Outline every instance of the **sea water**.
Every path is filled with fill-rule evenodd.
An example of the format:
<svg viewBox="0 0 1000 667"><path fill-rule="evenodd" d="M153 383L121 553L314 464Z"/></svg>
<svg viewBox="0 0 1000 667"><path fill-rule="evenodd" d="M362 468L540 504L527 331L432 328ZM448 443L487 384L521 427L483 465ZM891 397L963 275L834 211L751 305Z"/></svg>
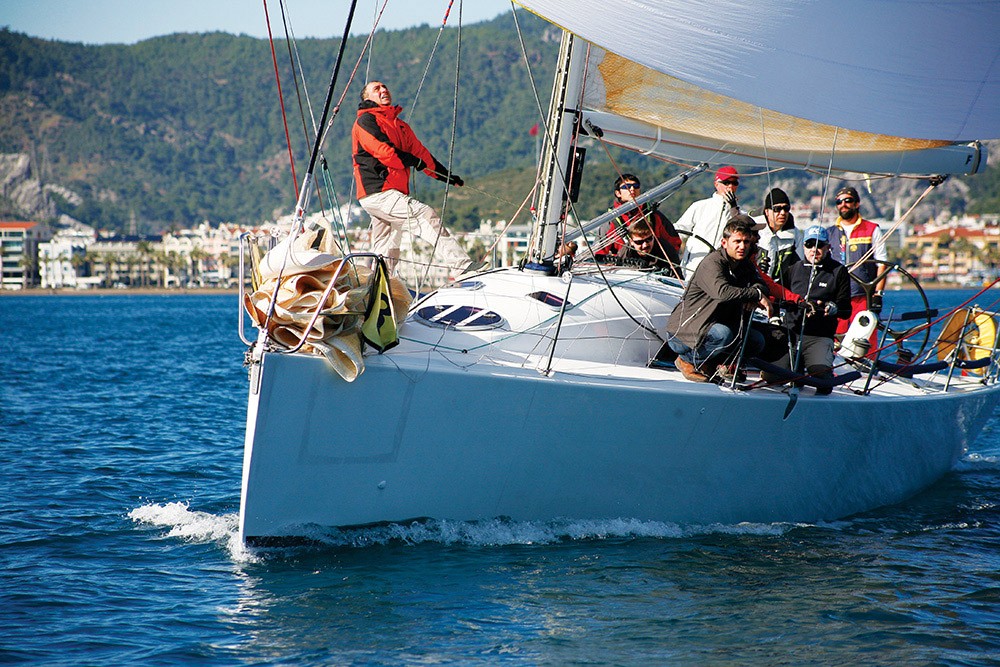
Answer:
<svg viewBox="0 0 1000 667"><path fill-rule="evenodd" d="M331 531L320 544L245 550L236 537L246 392L243 346L236 335L237 301L233 295L117 295L0 297L0 663L261 665L430 664L596 665L897 664L987 665L1000 663L1000 420L997 414L956 470L930 489L902 504L819 526L786 524L685 526L629 520L593 522L432 522L354 531ZM957 304L970 295L968 291L931 294L942 305Z"/></svg>

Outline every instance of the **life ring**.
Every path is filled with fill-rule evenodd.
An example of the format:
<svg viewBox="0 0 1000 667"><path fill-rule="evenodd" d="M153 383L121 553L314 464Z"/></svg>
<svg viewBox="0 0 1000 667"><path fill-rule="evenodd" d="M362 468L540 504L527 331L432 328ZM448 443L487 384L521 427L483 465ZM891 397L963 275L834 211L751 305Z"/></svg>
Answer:
<svg viewBox="0 0 1000 667"><path fill-rule="evenodd" d="M942 361L949 360L957 345L957 358L961 360L976 361L987 358L991 355L996 343L997 327L995 320L991 315L977 308L957 310L948 321L938 338L938 359ZM979 368L968 371L982 376L987 369Z"/></svg>

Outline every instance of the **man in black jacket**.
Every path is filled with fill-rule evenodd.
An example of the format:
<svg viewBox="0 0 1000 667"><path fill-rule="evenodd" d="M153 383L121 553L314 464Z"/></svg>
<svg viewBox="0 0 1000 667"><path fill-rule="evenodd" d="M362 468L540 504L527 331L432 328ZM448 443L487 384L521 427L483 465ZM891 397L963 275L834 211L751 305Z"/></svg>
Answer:
<svg viewBox="0 0 1000 667"><path fill-rule="evenodd" d="M851 314L850 280L846 268L830 256L829 236L826 229L817 225L807 229L804 236L804 259L786 268L782 275L782 282L790 290L802 296L805 308L786 313L786 323L794 336L796 346L801 345L800 362L796 372L804 371L817 378L833 378L834 338L839 320L849 318ZM829 393L830 389L820 389L816 393Z"/></svg>

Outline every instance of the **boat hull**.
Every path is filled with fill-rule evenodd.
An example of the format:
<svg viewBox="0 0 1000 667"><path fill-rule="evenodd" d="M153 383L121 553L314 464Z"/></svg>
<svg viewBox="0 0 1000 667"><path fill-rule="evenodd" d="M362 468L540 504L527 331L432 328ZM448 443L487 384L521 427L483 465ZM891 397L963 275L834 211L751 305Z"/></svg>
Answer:
<svg viewBox="0 0 1000 667"><path fill-rule="evenodd" d="M243 538L307 535L313 526L347 526L422 518L473 520L503 516L518 520L633 518L691 524L830 520L903 500L945 475L976 436L1000 399L1000 387L906 398L837 394L822 398L804 390L788 420L782 419L789 397L779 392L740 392L676 380L677 373L627 378L557 372L545 376L534 369L477 364L463 367L452 358L431 354L368 357L366 372L351 385L341 380L321 359L304 355L264 354L258 390L249 396L240 525Z"/></svg>

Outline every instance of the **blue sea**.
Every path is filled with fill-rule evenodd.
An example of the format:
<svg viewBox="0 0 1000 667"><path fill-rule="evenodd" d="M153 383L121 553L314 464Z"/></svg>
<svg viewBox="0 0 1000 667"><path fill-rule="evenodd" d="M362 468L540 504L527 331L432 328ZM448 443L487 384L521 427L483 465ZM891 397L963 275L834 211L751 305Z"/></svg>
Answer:
<svg viewBox="0 0 1000 667"><path fill-rule="evenodd" d="M437 522L335 533L323 544L245 549L236 540L246 385L235 295L2 296L0 306L0 662L63 665L408 665L412 664L621 665L1000 665L1000 415L995 415L968 455L943 481L904 504L822 525L730 525L690 526L634 521L525 523L498 520L474 523ZM931 292L940 305L958 304L972 292Z"/></svg>

